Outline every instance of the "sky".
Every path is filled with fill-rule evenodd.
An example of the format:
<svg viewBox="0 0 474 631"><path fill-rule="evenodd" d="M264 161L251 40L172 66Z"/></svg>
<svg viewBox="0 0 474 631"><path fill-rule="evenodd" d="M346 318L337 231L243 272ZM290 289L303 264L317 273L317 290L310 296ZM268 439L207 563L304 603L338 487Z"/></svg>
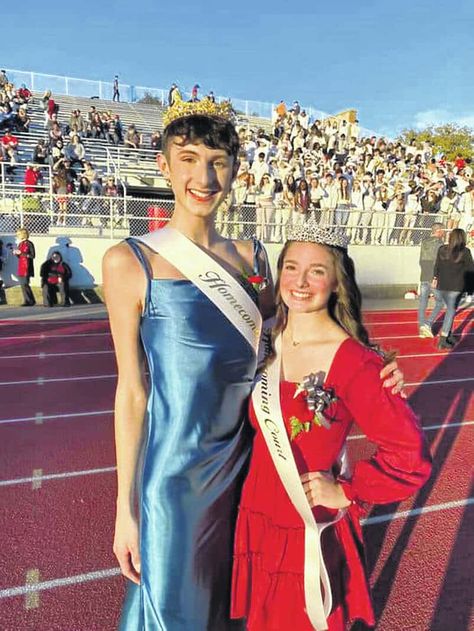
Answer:
<svg viewBox="0 0 474 631"><path fill-rule="evenodd" d="M474 0L351 0L312 0L305 2L282 0L181 0L173 2L166 0L82 0L78 2L51 0L42 8L32 0L20 3L4 2L2 8L3 27L0 48L0 67L110 81L117 72L123 83L164 88L175 82L189 91L196 81L203 90L230 97L277 103L281 98L291 104L296 98L301 104L332 113L351 108L358 109L361 126L392 136L404 128L421 128L427 125L454 122L474 127L474 82L471 77L474 58Z"/></svg>

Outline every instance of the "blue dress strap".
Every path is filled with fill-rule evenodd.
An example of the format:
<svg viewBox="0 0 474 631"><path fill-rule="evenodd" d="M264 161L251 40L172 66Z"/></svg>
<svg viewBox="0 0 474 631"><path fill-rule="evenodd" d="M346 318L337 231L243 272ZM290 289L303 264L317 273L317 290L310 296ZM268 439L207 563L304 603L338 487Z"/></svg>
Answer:
<svg viewBox="0 0 474 631"><path fill-rule="evenodd" d="M130 247L140 263L144 271L147 281L147 287L145 299L143 313L147 312L150 294L150 286L153 275L153 272L149 262L142 249L138 244L137 240L131 237L124 239Z"/></svg>
<svg viewBox="0 0 474 631"><path fill-rule="evenodd" d="M254 237L253 238L253 271L255 275L261 275L267 280L269 276L269 265L268 256L266 251L261 241ZM263 270L262 267L262 262L263 264Z"/></svg>

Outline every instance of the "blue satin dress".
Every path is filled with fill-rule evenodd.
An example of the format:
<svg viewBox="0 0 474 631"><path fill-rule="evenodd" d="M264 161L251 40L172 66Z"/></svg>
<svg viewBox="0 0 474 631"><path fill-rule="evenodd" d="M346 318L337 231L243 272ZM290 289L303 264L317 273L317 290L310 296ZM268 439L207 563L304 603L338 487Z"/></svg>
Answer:
<svg viewBox="0 0 474 631"><path fill-rule="evenodd" d="M148 263L137 243L129 238L129 243L145 270L148 280L147 296L141 324L141 337L150 372L150 389L147 410L147 436L140 487L140 523L141 585L137 586L129 581L119 631L224 631L244 628L243 621L229 620L233 536L240 491L251 445L250 431L245 418L247 401L256 369L255 353L246 341L215 305L191 281L152 279Z"/></svg>

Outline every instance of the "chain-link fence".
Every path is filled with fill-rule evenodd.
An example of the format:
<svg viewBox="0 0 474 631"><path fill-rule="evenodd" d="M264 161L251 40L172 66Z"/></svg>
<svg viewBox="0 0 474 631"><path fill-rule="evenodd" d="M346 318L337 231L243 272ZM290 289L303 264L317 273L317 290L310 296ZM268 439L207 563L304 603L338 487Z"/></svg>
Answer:
<svg viewBox="0 0 474 631"><path fill-rule="evenodd" d="M20 226L24 226L33 234L59 234L80 237L120 238L140 235L163 227L172 216L174 201L169 199L147 199L131 197L108 197L26 193L7 189L0 198L0 232L4 234L15 232ZM301 224L311 220L321 225L342 227L346 232L351 244L359 244L389 246L396 245L418 245L423 237L427 235L435 222L440 222L448 229L459 227L466 229L470 238L472 226L443 214L422 214L394 213L389 211L367 212L356 209L311 209L305 216L281 205L257 203L218 209L216 221L217 228L223 236L234 239L247 239L255 235L265 242L284 243L288 226L296 223Z"/></svg>

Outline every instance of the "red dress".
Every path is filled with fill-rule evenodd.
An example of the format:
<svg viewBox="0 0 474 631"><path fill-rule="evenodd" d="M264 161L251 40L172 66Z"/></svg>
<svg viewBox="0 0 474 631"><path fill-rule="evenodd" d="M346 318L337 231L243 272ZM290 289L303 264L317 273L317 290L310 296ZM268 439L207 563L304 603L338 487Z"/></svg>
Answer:
<svg viewBox="0 0 474 631"><path fill-rule="evenodd" d="M380 504L403 500L423 485L431 472L431 459L416 416L403 399L383 387L379 374L383 362L378 355L349 337L340 345L325 381L325 386L332 388L339 400L330 408L331 428L313 426L309 432L302 432L291 442L299 473L332 469L354 421L378 448L373 458L355 463L351 479L343 482L345 494L353 501L344 518L322 534L322 548L332 587L333 609L328 621L330 631L346 629L346 623L360 619L369 625L375 624L365 567L359 518L364 504ZM247 617L247 628L252 631L313 631L304 609L304 527L279 478L256 420L254 409L250 404L250 420L256 432L249 472L243 488L236 530L232 593L232 618ZM303 393L294 399L296 384L282 381L280 394L283 416L289 432L289 419L294 415L301 421L311 420ZM313 511L318 521L329 521L337 512L317 506Z"/></svg>

